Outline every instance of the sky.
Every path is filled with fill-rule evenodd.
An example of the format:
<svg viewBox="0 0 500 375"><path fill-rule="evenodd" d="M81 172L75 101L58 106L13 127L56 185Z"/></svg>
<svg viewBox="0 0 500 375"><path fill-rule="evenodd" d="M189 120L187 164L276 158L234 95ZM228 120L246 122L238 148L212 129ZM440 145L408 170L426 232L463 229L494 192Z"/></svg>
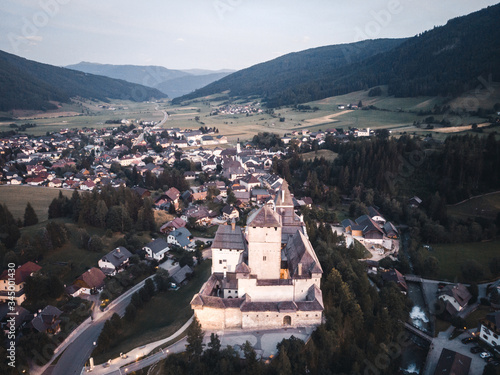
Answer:
<svg viewBox="0 0 500 375"><path fill-rule="evenodd" d="M294 0L78 0L2 0L0 4L0 49L32 60L59 66L64 66L82 61L111 64L157 65L172 69L242 69L290 53L321 46L354 42L366 39L410 37L436 26L444 25L449 19L468 14L499 2L486 0Z"/></svg>

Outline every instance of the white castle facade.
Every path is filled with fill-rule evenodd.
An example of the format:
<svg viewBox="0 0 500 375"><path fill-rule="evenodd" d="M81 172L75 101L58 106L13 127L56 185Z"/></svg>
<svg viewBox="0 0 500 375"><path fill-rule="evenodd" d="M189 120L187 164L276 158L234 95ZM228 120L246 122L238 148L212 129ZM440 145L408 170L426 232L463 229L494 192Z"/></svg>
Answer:
<svg viewBox="0 0 500 375"><path fill-rule="evenodd" d="M191 306L203 329L221 329L248 328L257 329L268 328L316 326L322 323L323 302L320 284L323 271L307 235L303 221L295 214L292 199L285 180L273 203L266 204L248 218L246 230L234 225L220 225L212 245L212 273L209 279L191 301Z"/></svg>

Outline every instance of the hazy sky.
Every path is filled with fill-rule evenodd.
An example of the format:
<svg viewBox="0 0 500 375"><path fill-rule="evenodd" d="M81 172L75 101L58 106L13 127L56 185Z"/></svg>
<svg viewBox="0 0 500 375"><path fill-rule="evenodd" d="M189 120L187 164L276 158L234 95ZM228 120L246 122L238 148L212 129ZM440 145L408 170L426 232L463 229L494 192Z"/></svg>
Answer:
<svg viewBox="0 0 500 375"><path fill-rule="evenodd" d="M202 68L207 69L241 69L292 52L320 46L352 42L364 39L407 37L446 23L448 19L467 14L499 2L488 0L310 0L142 0L0 0L0 49L33 60L61 66L85 61L114 64L159 65L174 69Z"/></svg>

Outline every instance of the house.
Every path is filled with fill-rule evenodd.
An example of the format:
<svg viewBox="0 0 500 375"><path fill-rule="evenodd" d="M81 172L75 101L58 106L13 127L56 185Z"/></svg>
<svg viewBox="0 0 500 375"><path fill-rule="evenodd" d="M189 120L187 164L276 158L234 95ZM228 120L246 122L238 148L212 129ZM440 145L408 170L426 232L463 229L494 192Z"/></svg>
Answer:
<svg viewBox="0 0 500 375"><path fill-rule="evenodd" d="M162 233L167 233L174 230L185 227L187 222L180 218L177 217L163 225L160 229L161 234Z"/></svg>
<svg viewBox="0 0 500 375"><path fill-rule="evenodd" d="M27 278L32 275L41 270L42 267L32 262L27 262L14 270L10 269L4 271L0 276L0 302L12 301L12 293L14 293L13 297L17 305L22 304L26 299L24 288Z"/></svg>
<svg viewBox="0 0 500 375"><path fill-rule="evenodd" d="M242 186L244 186L247 191L251 191L252 189L260 186L261 184L259 180L254 176L251 174L248 175L240 179L239 181Z"/></svg>
<svg viewBox="0 0 500 375"><path fill-rule="evenodd" d="M372 206L371 206L369 207L368 208L368 214L372 219L374 221L382 227L386 223L386 219L382 216L376 208Z"/></svg>
<svg viewBox="0 0 500 375"><path fill-rule="evenodd" d="M171 277L177 285L178 285L182 284L193 271L188 265L185 265L185 266L177 270Z"/></svg>
<svg viewBox="0 0 500 375"><path fill-rule="evenodd" d="M167 238L167 243L179 246L185 249L191 245L192 241L190 237L192 237L192 236L188 229L184 227L181 227L169 233L169 234Z"/></svg>
<svg viewBox="0 0 500 375"><path fill-rule="evenodd" d="M445 304L445 311L449 313L452 316L463 310L468 304L472 296L468 290L464 285L459 283L455 285L451 284L447 285L441 290L439 294L438 299L442 300Z"/></svg>
<svg viewBox="0 0 500 375"><path fill-rule="evenodd" d="M442 351L434 372L434 375L468 375L470 367L472 360L469 356L464 355L448 349L444 348Z"/></svg>
<svg viewBox="0 0 500 375"><path fill-rule="evenodd" d="M36 331L51 334L57 334L60 330L60 325L61 321L59 318L62 313L63 312L56 307L51 305L47 305L42 311L37 314L30 323L30 324Z"/></svg>
<svg viewBox="0 0 500 375"><path fill-rule="evenodd" d="M93 181L89 180L82 182L79 187L81 189L79 190L89 191L93 190L96 185Z"/></svg>
<svg viewBox="0 0 500 375"><path fill-rule="evenodd" d="M169 249L169 247L167 243L164 239L160 238L150 242L143 247L143 250L147 253L146 258L153 260L158 260L158 261L162 260L165 256Z"/></svg>
<svg viewBox="0 0 500 375"><path fill-rule="evenodd" d="M20 329L27 323L28 323L32 320L33 316L29 311L21 306L17 305L12 309L8 304L0 304L0 323L1 327L4 331L6 338L12 328L12 318L14 318L14 325L16 336L20 333Z"/></svg>
<svg viewBox="0 0 500 375"><path fill-rule="evenodd" d="M417 196L415 196L411 198L408 203L410 206L411 207L415 208L419 206L422 202L422 200Z"/></svg>
<svg viewBox="0 0 500 375"><path fill-rule="evenodd" d="M77 294L96 294L102 290L104 286L104 281L106 276L99 268L93 267L82 274L74 283L75 286L80 287Z"/></svg>
<svg viewBox="0 0 500 375"><path fill-rule="evenodd" d="M191 306L203 329L281 329L285 327L316 327L323 322L323 301L320 285L323 271L305 230L305 225L295 213L288 187L284 183L284 189L277 199L274 205L265 205L249 215L245 231L237 225L220 225L212 245L212 274L191 301Z"/></svg>
<svg viewBox="0 0 500 375"><path fill-rule="evenodd" d="M101 270L107 275L113 276L114 275L122 270L129 264L129 260L132 255L125 247L120 246L111 251L98 261L98 265Z"/></svg>
<svg viewBox="0 0 500 375"><path fill-rule="evenodd" d="M135 192L139 197L144 198L152 196L150 191L146 189L141 187L136 186L131 189L131 190Z"/></svg>
<svg viewBox="0 0 500 375"><path fill-rule="evenodd" d="M485 315L487 316L484 319L480 321L478 332L479 332L479 338L481 341L494 348L500 346L500 312L496 312ZM499 352L497 348L497 354L500 354L500 350Z"/></svg>
<svg viewBox="0 0 500 375"><path fill-rule="evenodd" d="M384 232L380 227L369 215L363 215L356 219L356 224L357 224L356 228L352 228L353 236L355 235L354 233L355 229L358 234L361 229L362 235L366 242L377 243L381 244L383 242Z"/></svg>
<svg viewBox="0 0 500 375"><path fill-rule="evenodd" d="M167 201L174 205L176 210L179 208L179 199L181 194L180 194L179 190L174 187L172 187L164 193L167 199Z"/></svg>
<svg viewBox="0 0 500 375"><path fill-rule="evenodd" d="M383 227L385 234L388 238L395 239L398 237L398 232L395 226L390 222L386 222Z"/></svg>
<svg viewBox="0 0 500 375"><path fill-rule="evenodd" d="M392 282L396 283L401 290L405 295L408 291L408 287L407 285L404 277L398 270L394 269L389 269L391 270L386 270L381 273L381 277L384 282Z"/></svg>
<svg viewBox="0 0 500 375"><path fill-rule="evenodd" d="M239 212L235 207L230 205L226 205L222 210L222 215L224 220L228 221L229 220L235 219L239 219Z"/></svg>

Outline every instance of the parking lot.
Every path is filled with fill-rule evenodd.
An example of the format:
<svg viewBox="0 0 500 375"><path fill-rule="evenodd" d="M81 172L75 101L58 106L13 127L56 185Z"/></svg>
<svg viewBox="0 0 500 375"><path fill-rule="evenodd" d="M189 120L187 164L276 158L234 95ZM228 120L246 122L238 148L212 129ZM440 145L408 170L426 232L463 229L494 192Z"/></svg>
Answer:
<svg viewBox="0 0 500 375"><path fill-rule="evenodd" d="M471 348L479 346L477 342L470 342L467 344L462 343L462 339L469 337L478 329L468 330L453 340L448 339L453 331L452 326L449 330L440 333L438 337L434 338L427 359L426 365L423 374L426 375L433 375L441 353L444 348L457 352L471 358L471 365L469 375L481 375L487 362L479 356L485 350L482 350L477 353L471 353Z"/></svg>

